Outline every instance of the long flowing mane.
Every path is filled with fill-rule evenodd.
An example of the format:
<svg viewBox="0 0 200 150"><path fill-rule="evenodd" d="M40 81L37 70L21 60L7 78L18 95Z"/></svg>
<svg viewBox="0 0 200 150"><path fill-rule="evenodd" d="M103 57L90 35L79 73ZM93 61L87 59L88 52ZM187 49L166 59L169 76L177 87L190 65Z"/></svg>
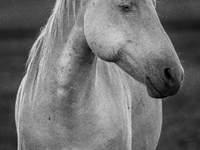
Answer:
<svg viewBox="0 0 200 150"><path fill-rule="evenodd" d="M43 57L43 56L47 56L52 53L56 46L61 45L65 43L70 32L75 23L76 17L78 13L80 7L82 7L82 0L57 0L54 8L50 17L47 22L47 23L41 31L41 32L39 36L33 45L31 50L30 51L29 57L26 66L27 64L27 72L31 72L32 76L34 72L31 71L36 70L38 70L40 62Z"/></svg>

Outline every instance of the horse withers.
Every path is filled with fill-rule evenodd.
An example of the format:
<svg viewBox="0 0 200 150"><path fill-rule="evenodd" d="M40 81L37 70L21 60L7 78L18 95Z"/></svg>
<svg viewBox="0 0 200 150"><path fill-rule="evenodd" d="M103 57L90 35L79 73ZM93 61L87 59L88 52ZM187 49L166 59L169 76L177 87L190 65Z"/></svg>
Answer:
<svg viewBox="0 0 200 150"><path fill-rule="evenodd" d="M162 101L158 99L176 94L179 90L183 79L183 69L177 55L171 42L160 23L155 8L155 0L57 0L52 14L32 48L29 57L27 64L27 71L20 85L17 97L16 106L16 122L18 137L18 150L155 150L160 136L162 121Z"/></svg>

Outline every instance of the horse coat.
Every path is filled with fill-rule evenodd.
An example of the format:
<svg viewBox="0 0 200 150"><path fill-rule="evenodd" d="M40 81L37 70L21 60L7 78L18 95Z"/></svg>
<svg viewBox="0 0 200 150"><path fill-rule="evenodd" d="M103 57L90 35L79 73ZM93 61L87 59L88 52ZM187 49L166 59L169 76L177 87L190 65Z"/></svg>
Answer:
<svg viewBox="0 0 200 150"><path fill-rule="evenodd" d="M172 45L168 37L164 31L160 23L155 10L155 1L148 0L57 0L52 14L32 48L27 65L27 71L20 85L17 97L16 106L16 122L18 137L18 150L119 150L155 150L160 136L162 121L162 101L158 98L163 98L177 93L183 79L183 69Z"/></svg>

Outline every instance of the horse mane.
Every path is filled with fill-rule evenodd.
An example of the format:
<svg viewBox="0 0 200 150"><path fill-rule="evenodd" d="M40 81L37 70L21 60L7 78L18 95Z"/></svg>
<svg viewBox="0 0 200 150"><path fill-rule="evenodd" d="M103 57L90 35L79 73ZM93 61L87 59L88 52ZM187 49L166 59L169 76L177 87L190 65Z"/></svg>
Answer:
<svg viewBox="0 0 200 150"><path fill-rule="evenodd" d="M75 23L76 18L79 10L82 5L82 1L84 0L57 0L54 8L51 15L46 24L41 31L41 32L39 36L33 45L30 51L28 59L26 64L27 68L27 72L31 72L32 76L34 72L36 77L38 71L32 71L34 70L38 70L39 68L41 59L43 59L45 55L46 56L47 56L52 53L56 46L63 45L67 40L68 35L70 32Z"/></svg>

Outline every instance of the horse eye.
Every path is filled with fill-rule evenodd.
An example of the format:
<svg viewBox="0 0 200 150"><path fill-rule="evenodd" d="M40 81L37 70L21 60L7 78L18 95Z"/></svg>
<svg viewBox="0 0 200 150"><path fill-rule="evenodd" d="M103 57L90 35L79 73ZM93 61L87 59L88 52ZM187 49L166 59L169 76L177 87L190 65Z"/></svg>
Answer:
<svg viewBox="0 0 200 150"><path fill-rule="evenodd" d="M132 10L132 6L128 5L122 5L121 8L121 10L127 12Z"/></svg>
<svg viewBox="0 0 200 150"><path fill-rule="evenodd" d="M128 5L124 5L123 8L125 10L129 10L130 8L130 6Z"/></svg>

